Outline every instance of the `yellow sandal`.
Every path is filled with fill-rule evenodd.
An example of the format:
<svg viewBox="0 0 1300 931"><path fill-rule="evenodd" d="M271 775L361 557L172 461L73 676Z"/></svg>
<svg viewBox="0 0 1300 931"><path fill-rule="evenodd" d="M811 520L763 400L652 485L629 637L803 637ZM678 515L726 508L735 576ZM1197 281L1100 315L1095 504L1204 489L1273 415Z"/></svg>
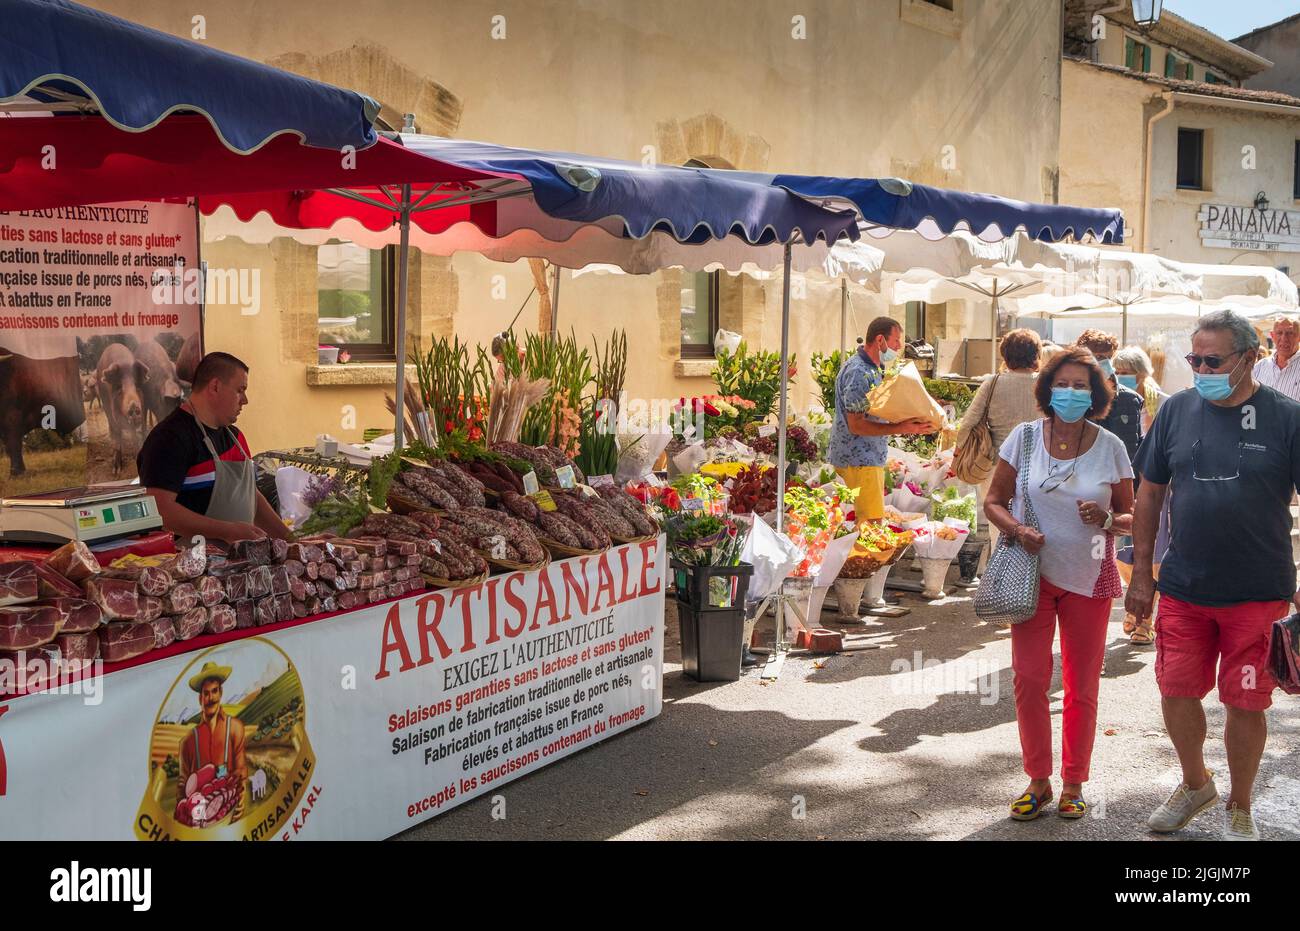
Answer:
<svg viewBox="0 0 1300 931"><path fill-rule="evenodd" d="M1054 798L1050 789L1042 798L1027 791L1010 805L1010 819L1020 821L1030 821L1036 819L1041 814L1042 808Z"/></svg>
<svg viewBox="0 0 1300 931"><path fill-rule="evenodd" d="M1058 806L1058 816L1064 819L1073 820L1083 818L1087 813L1089 807L1082 797L1076 797L1072 798L1063 798Z"/></svg>

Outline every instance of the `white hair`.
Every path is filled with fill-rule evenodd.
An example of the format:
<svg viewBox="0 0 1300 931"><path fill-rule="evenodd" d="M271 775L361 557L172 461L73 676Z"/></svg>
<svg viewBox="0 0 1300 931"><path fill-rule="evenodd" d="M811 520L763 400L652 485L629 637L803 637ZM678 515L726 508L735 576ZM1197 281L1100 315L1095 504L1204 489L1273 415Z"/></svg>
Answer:
<svg viewBox="0 0 1300 931"><path fill-rule="evenodd" d="M1142 348L1135 346L1127 346L1117 351L1112 358L1112 364L1117 369L1122 368L1148 378L1154 375L1154 367L1148 355Z"/></svg>

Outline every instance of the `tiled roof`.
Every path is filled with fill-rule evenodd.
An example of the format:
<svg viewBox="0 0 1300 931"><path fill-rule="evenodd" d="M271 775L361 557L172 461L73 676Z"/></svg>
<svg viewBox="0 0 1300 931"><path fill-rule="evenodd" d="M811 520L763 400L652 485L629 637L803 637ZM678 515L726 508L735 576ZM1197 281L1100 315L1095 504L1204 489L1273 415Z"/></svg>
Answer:
<svg viewBox="0 0 1300 931"><path fill-rule="evenodd" d="M1300 98L1282 92L1235 87L1230 85L1175 79L1148 73L1136 72L1118 65L1094 62L1069 55L1067 59L1099 70L1162 87L1176 92L1300 108Z"/></svg>

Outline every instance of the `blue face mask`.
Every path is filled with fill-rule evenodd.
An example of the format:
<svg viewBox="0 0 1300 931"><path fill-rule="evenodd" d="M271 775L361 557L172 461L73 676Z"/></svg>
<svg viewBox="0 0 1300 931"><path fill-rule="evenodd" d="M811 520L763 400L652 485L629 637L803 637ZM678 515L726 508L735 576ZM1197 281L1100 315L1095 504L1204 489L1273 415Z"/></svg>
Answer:
<svg viewBox="0 0 1300 931"><path fill-rule="evenodd" d="M1231 377L1241 365L1240 360L1231 372L1206 374L1194 373L1194 386L1198 393L1207 401L1214 401L1223 400L1229 397L1234 389L1231 383Z"/></svg>
<svg viewBox="0 0 1300 931"><path fill-rule="evenodd" d="M1119 385L1136 391L1137 387L1137 375L1126 375L1122 374L1116 376Z"/></svg>
<svg viewBox="0 0 1300 931"><path fill-rule="evenodd" d="M1098 361L1098 365L1107 378L1115 376L1112 360L1108 358L1104 358L1099 360Z"/></svg>
<svg viewBox="0 0 1300 931"><path fill-rule="evenodd" d="M881 364L886 366L895 361L898 357L898 352L886 346L881 352L880 359Z"/></svg>
<svg viewBox="0 0 1300 931"><path fill-rule="evenodd" d="M1066 423L1073 423L1079 421L1088 411L1092 405L1092 394L1090 390L1061 387L1052 387L1050 408Z"/></svg>

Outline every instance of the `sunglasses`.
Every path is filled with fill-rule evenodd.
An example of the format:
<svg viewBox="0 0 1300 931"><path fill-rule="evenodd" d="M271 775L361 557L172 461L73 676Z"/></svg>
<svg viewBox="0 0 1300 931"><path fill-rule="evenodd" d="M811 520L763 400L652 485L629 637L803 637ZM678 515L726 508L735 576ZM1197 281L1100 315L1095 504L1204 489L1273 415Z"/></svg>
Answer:
<svg viewBox="0 0 1300 931"><path fill-rule="evenodd" d="M1209 355L1203 356L1193 353L1189 353L1184 357L1188 364L1193 368L1200 368L1203 364L1213 369L1218 369L1224 365L1232 357L1240 354L1240 352L1235 352L1226 357L1222 357L1215 355Z"/></svg>

